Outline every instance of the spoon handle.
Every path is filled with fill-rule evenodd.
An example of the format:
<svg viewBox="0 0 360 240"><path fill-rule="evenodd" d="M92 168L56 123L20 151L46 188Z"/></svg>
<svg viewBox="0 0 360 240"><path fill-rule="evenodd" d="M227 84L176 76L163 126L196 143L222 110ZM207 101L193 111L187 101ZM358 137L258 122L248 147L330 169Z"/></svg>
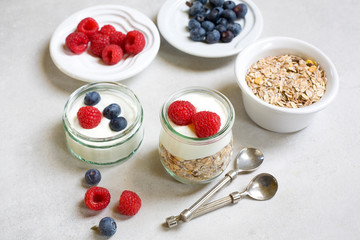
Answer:
<svg viewBox="0 0 360 240"><path fill-rule="evenodd" d="M193 217L195 212L202 206L217 192L221 189L228 183L232 180L237 176L237 171L233 170L230 170L225 176L225 177L206 193L196 202L188 209L183 210L178 216L174 217L170 217L166 219L167 224L169 228L176 226L179 221L187 222L191 220Z"/></svg>
<svg viewBox="0 0 360 240"><path fill-rule="evenodd" d="M214 211L232 203L232 204L236 204L237 203L241 200L243 196L242 193L237 192L233 192L227 196L219 199L210 203L206 204L200 208L194 213L193 218L195 218L210 212Z"/></svg>

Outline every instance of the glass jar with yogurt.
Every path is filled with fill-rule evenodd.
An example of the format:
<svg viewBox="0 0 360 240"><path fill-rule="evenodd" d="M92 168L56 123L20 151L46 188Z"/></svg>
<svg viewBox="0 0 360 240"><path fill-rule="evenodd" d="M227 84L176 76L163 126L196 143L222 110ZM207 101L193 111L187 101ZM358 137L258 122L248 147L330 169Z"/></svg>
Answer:
<svg viewBox="0 0 360 240"><path fill-rule="evenodd" d="M143 111L142 106L137 97L130 89L123 85L116 83L105 82L101 83L92 83L81 87L71 94L65 105L63 117L63 126L65 130L67 146L73 155L79 159L92 164L103 165L108 165L118 163L127 159L135 153L142 143L144 133L143 124ZM95 91L100 94L101 100L94 106L102 113L104 108L113 103L118 104L121 108L121 114L127 121L127 127L121 131L113 131L109 126L110 120L102 116L100 124L94 128L90 129L86 129L81 127L77 118L77 113L80 108L84 106L84 98L87 93Z"/></svg>
<svg viewBox="0 0 360 240"><path fill-rule="evenodd" d="M160 115L162 127L159 140L159 151L162 164L168 173L177 180L185 184L205 183L209 182L216 178L225 170L229 163L233 150L233 143L232 128L235 117L234 109L230 101L221 93L217 91L205 88L197 87L183 89L177 92L172 95L167 99L162 107ZM182 126L177 125L171 121L167 113L170 104L178 100L188 101L194 105L197 112L202 111L209 111L217 113L221 120L221 126L219 131L214 135L204 138L198 138L194 131L193 124Z"/></svg>

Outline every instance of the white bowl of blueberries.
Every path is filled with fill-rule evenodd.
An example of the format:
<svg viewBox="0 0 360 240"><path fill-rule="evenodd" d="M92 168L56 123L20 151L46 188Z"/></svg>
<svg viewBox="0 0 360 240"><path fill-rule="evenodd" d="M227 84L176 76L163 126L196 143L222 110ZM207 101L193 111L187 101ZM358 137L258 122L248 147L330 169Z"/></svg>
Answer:
<svg viewBox="0 0 360 240"><path fill-rule="evenodd" d="M165 39L175 47L182 51L195 56L214 58L231 56L240 52L244 47L253 42L260 36L263 25L263 20L260 11L251 0L240 1L236 0L232 1L218 0L167 0L159 12L157 22L160 32Z"/></svg>

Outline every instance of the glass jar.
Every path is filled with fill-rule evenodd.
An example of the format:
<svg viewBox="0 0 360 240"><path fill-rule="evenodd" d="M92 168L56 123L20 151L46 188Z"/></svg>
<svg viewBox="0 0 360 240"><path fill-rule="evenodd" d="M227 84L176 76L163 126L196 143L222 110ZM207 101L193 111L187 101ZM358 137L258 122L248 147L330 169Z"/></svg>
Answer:
<svg viewBox="0 0 360 240"><path fill-rule="evenodd" d="M170 96L165 102L162 107L160 115L162 127L160 132L159 145L160 160L168 173L177 180L185 184L206 183L212 181L222 173L228 165L233 151L233 145L232 128L235 117L234 109L230 101L224 95L217 91L205 88L197 87L183 89ZM215 135L204 138L198 138L194 132L192 124L185 126L176 126L168 117L167 111L170 104L177 100L183 100L191 102L195 107L197 111L211 111L217 113L221 119L221 128Z"/></svg>
<svg viewBox="0 0 360 240"><path fill-rule="evenodd" d="M117 83L104 82L100 83L92 83L81 87L71 94L65 105L63 117L63 126L65 130L67 147L75 157L88 163L99 165L108 165L118 163L127 159L135 153L142 143L144 133L143 124L143 109L136 95L127 87ZM127 126L124 130L117 132L111 130L109 126L110 120L102 116L100 124L96 127L92 129L85 129L80 126L77 117L77 111L84 106L84 98L87 92L97 91L101 98L100 102L94 106L102 113L105 107L113 103L119 104L121 108L120 116L126 117L127 122Z"/></svg>

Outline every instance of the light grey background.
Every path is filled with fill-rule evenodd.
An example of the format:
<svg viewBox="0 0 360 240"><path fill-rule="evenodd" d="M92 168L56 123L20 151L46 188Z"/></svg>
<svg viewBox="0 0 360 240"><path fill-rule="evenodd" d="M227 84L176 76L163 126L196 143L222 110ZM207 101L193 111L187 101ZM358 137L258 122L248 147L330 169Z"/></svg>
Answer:
<svg viewBox="0 0 360 240"><path fill-rule="evenodd" d="M122 82L131 88L138 96L143 105L145 115L144 124L146 132L142 146L136 155L124 164L101 169L103 179L100 185L108 188L112 195L111 203L105 210L95 213L87 210L82 201L86 188L82 186L83 175L89 167L73 157L66 148L61 120L64 104L70 94L84 83L66 76L55 67L49 55L49 41L54 30L67 16L86 7L108 3L125 5L139 10L156 22L157 14L164 0L100 1L91 0L65 1L39 1L1 0L0 5L0 90L1 113L0 118L0 151L1 155L0 182L1 186L0 239L103 239L90 229L103 217L112 216L118 224L118 231L112 239L307 239L358 239L360 232L360 178L360 109L359 105L360 85L360 60L359 56L360 32L358 11L360 3L354 0L337 1L331 0L305 1L285 0L255 0L264 17L264 27L261 38L280 35L302 39L320 48L331 58L337 68L340 78L340 90L336 99L329 107L319 114L308 128L294 134L279 134L267 131L254 124L245 113L239 88L234 75L234 57L219 59L204 59L190 56L175 49L163 39L158 56L146 70L132 78ZM160 163L157 148L160 128L159 115L160 106L169 94L181 88L193 85L204 86L222 91L232 102L236 111L236 120L233 130L236 151L245 146L257 146L265 153L265 162L256 173L238 177L235 182L216 196L223 196L235 190L242 190L253 176L261 172L271 172L280 182L278 193L271 201L259 202L246 199L238 204L194 220L175 229L168 230L161 225L166 217L177 214L190 205L212 185L192 186L180 184L167 175ZM116 207L121 192L126 189L137 192L142 197L143 205L137 216L129 218L117 214Z"/></svg>

